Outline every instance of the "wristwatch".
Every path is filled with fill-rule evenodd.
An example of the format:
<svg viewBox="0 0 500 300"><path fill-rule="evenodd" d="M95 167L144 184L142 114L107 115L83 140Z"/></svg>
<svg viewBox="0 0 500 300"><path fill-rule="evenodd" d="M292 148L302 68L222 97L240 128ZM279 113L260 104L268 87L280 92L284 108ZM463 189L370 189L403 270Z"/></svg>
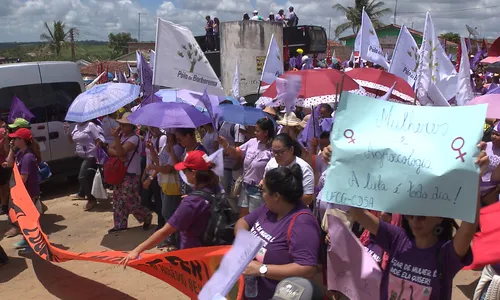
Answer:
<svg viewBox="0 0 500 300"><path fill-rule="evenodd" d="M264 264L259 268L259 272L261 277L265 277L266 273L267 275L268 269L268 268L266 264Z"/></svg>

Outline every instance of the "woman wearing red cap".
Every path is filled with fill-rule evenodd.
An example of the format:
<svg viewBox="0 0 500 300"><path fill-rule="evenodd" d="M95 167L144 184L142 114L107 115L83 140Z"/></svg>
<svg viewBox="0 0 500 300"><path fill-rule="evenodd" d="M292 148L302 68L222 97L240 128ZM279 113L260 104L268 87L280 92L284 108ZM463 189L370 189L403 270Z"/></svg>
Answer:
<svg viewBox="0 0 500 300"><path fill-rule="evenodd" d="M40 194L39 179L38 175L39 171L37 158L34 153L33 148L33 137L31 131L26 128L21 128L8 136L11 140L11 148L7 158L7 163L8 167L13 167L15 162L16 163L22 179L28 193L41 213L41 204L37 199ZM16 248L25 248L29 247L29 245L24 238L23 240L15 244Z"/></svg>
<svg viewBox="0 0 500 300"><path fill-rule="evenodd" d="M144 242L137 247L120 262L126 266L130 260L135 260L144 251L152 248L160 243L176 231L180 231L180 249L186 249L202 246L201 240L209 221L211 210L210 204L207 200L200 196L192 193L185 197L173 215L168 220L164 227L156 232ZM211 194L215 194L220 191L218 177L212 170L213 165L208 160L206 153L200 150L196 150L187 153L184 161L175 165L175 169L181 172L181 176L186 183L192 187L196 191L200 191Z"/></svg>

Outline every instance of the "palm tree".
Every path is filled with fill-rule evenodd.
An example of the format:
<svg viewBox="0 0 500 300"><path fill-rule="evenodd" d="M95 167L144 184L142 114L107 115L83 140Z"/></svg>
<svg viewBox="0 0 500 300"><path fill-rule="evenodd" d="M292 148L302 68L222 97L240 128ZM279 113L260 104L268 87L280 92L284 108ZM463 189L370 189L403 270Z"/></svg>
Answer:
<svg viewBox="0 0 500 300"><path fill-rule="evenodd" d="M354 7L350 6L346 7L338 3L333 6L333 9L343 13L347 19L347 22L343 23L336 27L335 32L336 38L345 31L350 28L353 30L353 33L357 33L361 25L361 17L364 6L365 11L370 18L375 28L382 26L383 24L379 19L383 16L392 12L390 8L385 7L385 3L381 1L371 0L355 0L355 4Z"/></svg>
<svg viewBox="0 0 500 300"><path fill-rule="evenodd" d="M49 26L46 21L44 24L46 29L45 33L41 34L40 39L46 41L51 50L55 52L58 57L62 50L67 44L68 39L71 29L66 32L66 26L64 22L60 21L54 21L52 30Z"/></svg>

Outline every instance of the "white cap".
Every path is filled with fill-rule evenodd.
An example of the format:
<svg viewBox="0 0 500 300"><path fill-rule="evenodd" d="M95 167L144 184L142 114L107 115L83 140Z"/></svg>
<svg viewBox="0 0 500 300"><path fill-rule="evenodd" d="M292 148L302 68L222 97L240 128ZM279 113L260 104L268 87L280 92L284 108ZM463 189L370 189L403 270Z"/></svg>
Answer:
<svg viewBox="0 0 500 300"><path fill-rule="evenodd" d="M259 11L255 10L254 9L253 14L258 14L258 12Z"/></svg>

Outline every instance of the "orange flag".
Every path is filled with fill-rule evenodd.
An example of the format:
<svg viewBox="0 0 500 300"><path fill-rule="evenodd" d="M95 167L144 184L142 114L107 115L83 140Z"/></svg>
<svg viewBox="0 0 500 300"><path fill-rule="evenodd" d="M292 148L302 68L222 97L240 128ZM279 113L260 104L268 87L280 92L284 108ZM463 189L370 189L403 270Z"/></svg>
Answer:
<svg viewBox="0 0 500 300"><path fill-rule="evenodd" d="M199 292L218 267L223 256L229 250L230 246L218 246L214 247L204 247L182 250L159 254L142 254L141 258L130 262L129 266L144 272L160 279L177 289L192 299L196 299ZM15 164L14 173L16 186L11 189L12 203L9 213L12 222L17 222L25 238L31 247L42 259L52 262L63 262L71 260L77 260L113 264L118 264L121 259L126 256L128 252L110 251L76 253L60 249L52 245L40 227L39 219L40 215L32 201L24 185L18 169ZM233 299L242 299L242 282L232 290L230 295L235 295Z"/></svg>

